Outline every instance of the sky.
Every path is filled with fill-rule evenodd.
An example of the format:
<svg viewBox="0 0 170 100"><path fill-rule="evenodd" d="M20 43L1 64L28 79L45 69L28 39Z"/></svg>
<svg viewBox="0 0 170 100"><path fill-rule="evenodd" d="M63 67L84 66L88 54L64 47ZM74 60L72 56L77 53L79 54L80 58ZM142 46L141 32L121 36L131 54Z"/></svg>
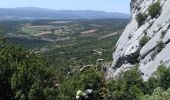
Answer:
<svg viewBox="0 0 170 100"><path fill-rule="evenodd" d="M36 7L52 9L57 10L94 10L110 12L118 12L125 13L129 14L130 12L130 8L129 6L130 0L0 0L0 8L8 8L25 7Z"/></svg>

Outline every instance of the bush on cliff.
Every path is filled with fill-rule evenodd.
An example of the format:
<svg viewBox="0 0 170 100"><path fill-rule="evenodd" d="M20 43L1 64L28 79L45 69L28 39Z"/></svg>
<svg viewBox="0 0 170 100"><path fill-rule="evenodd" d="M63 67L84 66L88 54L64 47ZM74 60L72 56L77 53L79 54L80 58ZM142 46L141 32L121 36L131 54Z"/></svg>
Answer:
<svg viewBox="0 0 170 100"><path fill-rule="evenodd" d="M143 25L147 18L147 14L143 13L138 13L136 17L136 20L138 23L139 28L142 24Z"/></svg>
<svg viewBox="0 0 170 100"><path fill-rule="evenodd" d="M150 6L148 10L151 17L154 18L161 13L161 9L160 2L157 2L155 3Z"/></svg>

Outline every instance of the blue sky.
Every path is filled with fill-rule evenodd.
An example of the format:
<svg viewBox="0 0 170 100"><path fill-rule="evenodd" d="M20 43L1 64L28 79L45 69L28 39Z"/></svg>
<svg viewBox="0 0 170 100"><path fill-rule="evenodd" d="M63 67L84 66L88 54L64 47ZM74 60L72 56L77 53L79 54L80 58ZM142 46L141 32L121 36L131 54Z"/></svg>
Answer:
<svg viewBox="0 0 170 100"><path fill-rule="evenodd" d="M130 0L0 0L0 8L7 8L24 7L37 7L53 9L58 10L98 10L110 12L115 12L130 13L129 8L129 4Z"/></svg>

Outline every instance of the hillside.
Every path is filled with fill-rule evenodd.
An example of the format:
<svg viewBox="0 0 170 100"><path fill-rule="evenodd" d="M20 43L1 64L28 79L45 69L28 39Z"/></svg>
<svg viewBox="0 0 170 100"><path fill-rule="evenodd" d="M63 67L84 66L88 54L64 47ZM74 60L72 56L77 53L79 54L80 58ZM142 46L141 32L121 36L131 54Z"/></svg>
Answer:
<svg viewBox="0 0 170 100"><path fill-rule="evenodd" d="M50 64L53 65L56 69L60 69L61 68L64 73L65 73L69 72L72 68L73 67L80 67L91 64L95 64L97 59L104 59L105 61L110 63L112 60L112 55L111 57L112 52L115 48L114 46L118 39L122 31L127 24L129 20L127 19L81 19L77 20L35 20L14 21L8 20L4 21L0 21L0 25L4 32L4 34L8 41L14 45L17 45L22 46L29 50L42 54L48 59ZM103 54L98 54L98 52L100 52Z"/></svg>
<svg viewBox="0 0 170 100"><path fill-rule="evenodd" d="M170 15L169 9L170 0L131 0L131 10L132 16L131 20L119 18L110 19L90 19L83 15L86 19L67 19L63 20L53 19L25 20L21 20L22 18L18 20L0 20L0 34L5 37L0 37L0 100L76 100L74 99L81 100L169 100L170 96L170 67L168 67L170 62L169 51L170 40L169 36L170 24L168 15ZM44 13L54 12L48 9L30 8L16 8L18 12L25 11L21 15L31 16L34 15L44 17ZM18 15L17 12L13 11L13 15ZM29 12L34 12L34 14L26 14ZM112 58L112 52L115 51ZM51 17L53 16L49 15L47 16Z"/></svg>
<svg viewBox="0 0 170 100"><path fill-rule="evenodd" d="M86 10L54 10L42 8L26 7L20 7L18 8L0 8L0 18L3 19L93 19L110 18L124 18L128 19L130 17L129 14L120 13L116 12L111 13L111 12L98 11Z"/></svg>
<svg viewBox="0 0 170 100"><path fill-rule="evenodd" d="M169 66L170 64L170 58L169 54L170 46L169 39L170 41L169 35L170 37L170 17L169 19L170 11L170 0L131 0L131 9L132 17L130 22L125 29L125 30L117 43L117 48L115 52L113 54L113 63L111 68L109 69L108 74L108 78L114 77L118 75L122 71L124 71L135 65L139 65L139 69L141 72L144 80L146 80L150 77L151 77L153 73L157 70L158 66L163 65Z"/></svg>
<svg viewBox="0 0 170 100"><path fill-rule="evenodd" d="M129 20L127 19L80 19L76 20L18 20L0 20L0 26L3 31L3 35L6 37L0 40L0 64L3 66L0 66L0 80L3 84L0 83L0 87L5 87L0 89L0 99L11 99L13 98L27 100L36 100L40 98L43 100L75 100L75 95L78 90L84 90L88 88L95 90L95 98L100 100L104 97L100 93L105 92L100 90L105 87L104 74L101 69L103 65L107 66L111 64L112 58L111 54L114 49L115 51L115 44L123 30ZM4 41L7 38L8 42Z"/></svg>

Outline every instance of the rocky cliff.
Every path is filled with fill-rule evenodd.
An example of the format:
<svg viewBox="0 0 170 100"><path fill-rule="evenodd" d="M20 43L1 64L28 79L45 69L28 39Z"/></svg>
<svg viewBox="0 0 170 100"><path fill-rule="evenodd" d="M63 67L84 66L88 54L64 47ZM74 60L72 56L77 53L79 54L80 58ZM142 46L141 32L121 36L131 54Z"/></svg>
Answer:
<svg viewBox="0 0 170 100"><path fill-rule="evenodd" d="M117 75L122 71L124 71L131 67L132 67L137 64L139 67L139 69L142 73L144 80L147 80L152 74L152 73L156 71L159 65L163 64L166 65L170 65L170 0L131 0L130 7L131 5L131 20L125 29L122 35L117 43L117 48L115 52L113 54L113 62L111 68L109 68L108 73L108 77L106 78L111 78Z"/></svg>

